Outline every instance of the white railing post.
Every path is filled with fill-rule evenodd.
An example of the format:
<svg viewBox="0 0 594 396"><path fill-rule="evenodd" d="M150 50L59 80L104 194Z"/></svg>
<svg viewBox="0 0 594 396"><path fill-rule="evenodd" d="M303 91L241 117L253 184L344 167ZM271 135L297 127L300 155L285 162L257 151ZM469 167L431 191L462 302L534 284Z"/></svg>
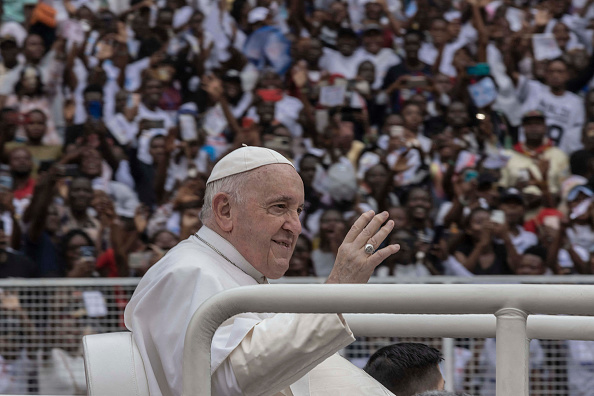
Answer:
<svg viewBox="0 0 594 396"><path fill-rule="evenodd" d="M455 365L455 353L454 338L442 338L442 355L444 358L444 362L443 366L444 372L443 374L445 382L445 390L450 391L454 391Z"/></svg>
<svg viewBox="0 0 594 396"><path fill-rule="evenodd" d="M527 320L528 314L520 309L512 308L504 308L497 311L495 314L497 320L496 329L496 396L529 396L529 341L527 337Z"/></svg>

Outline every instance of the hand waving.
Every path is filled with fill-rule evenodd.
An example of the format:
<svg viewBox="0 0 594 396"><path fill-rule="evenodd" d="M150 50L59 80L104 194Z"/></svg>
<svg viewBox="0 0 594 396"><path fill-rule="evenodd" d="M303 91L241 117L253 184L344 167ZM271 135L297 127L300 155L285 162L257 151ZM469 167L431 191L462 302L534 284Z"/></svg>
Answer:
<svg viewBox="0 0 594 396"><path fill-rule="evenodd" d="M390 219L384 226L380 226L388 219L388 212L383 212L374 216L374 211L368 211L360 216L353 225L347 234L341 246L339 247L337 257L331 273L326 283L367 283L375 268L389 256L399 251L400 245L390 245L374 252L372 255L365 252L364 248L366 244L371 244L376 250L394 227L394 222Z"/></svg>

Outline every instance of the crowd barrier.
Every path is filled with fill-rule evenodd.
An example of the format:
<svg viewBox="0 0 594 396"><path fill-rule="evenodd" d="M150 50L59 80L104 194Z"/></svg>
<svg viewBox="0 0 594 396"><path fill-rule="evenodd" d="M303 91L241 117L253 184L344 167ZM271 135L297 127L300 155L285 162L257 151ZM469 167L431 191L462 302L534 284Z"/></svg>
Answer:
<svg viewBox="0 0 594 396"><path fill-rule="evenodd" d="M80 339L85 333L123 331L123 311L139 280L132 278L120 279L82 279L0 280L1 295L0 328L0 365L0 393L21 394L86 394ZM494 355L497 347L491 338L494 334L495 317L491 315L478 315L464 315L469 324L464 331L444 333L437 337L432 332L422 331L424 321L436 328L450 328L446 325L441 325L429 315L411 320L405 316L395 316L370 324L373 319L347 317L359 339L341 353L357 365L362 366L375 350L389 343L407 341L423 342L441 350L446 358L442 366L448 389L468 392L474 395L494 395L495 367ZM556 337L546 330L555 324L532 324L549 317L529 316L527 323L528 338L541 338L530 343L529 356L525 361L530 372L530 395L580 395L571 389L579 382L592 381L594 362L594 341L575 341L581 339L588 340L593 328L588 318L570 318L573 324L560 330L566 336ZM466 284L471 283L594 284L594 276L551 277L491 277L469 278L437 277L419 279L373 278L370 283L387 283ZM324 283L322 278L284 278L272 283ZM409 306L410 294L407 290L407 295L394 297L398 307ZM403 289L429 290L439 296L439 286L427 285L423 288L408 286ZM439 319L459 322L457 317L440 315ZM8 374L14 374L10 390L5 379ZM468 304L464 303L459 313L470 313ZM571 309L554 306L562 313L572 313ZM548 300L552 296L547 288L547 296L540 296ZM393 308L376 312L394 312ZM574 341L563 340L570 336ZM585 314L587 310L573 313ZM372 312L362 310L352 312Z"/></svg>

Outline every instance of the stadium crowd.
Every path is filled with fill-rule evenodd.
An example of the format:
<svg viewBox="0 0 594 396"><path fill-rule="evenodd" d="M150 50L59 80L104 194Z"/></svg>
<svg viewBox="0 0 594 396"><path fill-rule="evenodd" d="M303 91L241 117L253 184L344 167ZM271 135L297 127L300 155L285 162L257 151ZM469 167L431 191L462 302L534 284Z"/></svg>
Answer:
<svg viewBox="0 0 594 396"><path fill-rule="evenodd" d="M340 244L357 215L368 210L387 211L396 224L388 242L401 244L401 251L381 264L374 275L399 277L503 275L590 274L594 271L594 93L594 0L166 0L2 0L0 8L0 278L35 278L140 277L171 248L198 230L205 183L216 160L243 144L272 148L292 160L304 183L306 203L301 218L303 229L286 276L328 276ZM3 293L2 310L26 316L14 295ZM591 353L575 358L593 361ZM21 391L32 388L26 380Z"/></svg>

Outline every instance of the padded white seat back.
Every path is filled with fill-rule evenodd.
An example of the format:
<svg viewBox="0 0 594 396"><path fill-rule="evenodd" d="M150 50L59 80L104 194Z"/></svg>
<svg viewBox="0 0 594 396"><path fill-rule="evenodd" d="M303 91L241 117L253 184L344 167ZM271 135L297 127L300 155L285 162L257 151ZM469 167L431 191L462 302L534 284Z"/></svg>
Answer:
<svg viewBox="0 0 594 396"><path fill-rule="evenodd" d="M130 331L90 335L83 337L83 344L85 371L88 395L93 396L122 395L139 396L149 396L148 384L143 361Z"/></svg>

